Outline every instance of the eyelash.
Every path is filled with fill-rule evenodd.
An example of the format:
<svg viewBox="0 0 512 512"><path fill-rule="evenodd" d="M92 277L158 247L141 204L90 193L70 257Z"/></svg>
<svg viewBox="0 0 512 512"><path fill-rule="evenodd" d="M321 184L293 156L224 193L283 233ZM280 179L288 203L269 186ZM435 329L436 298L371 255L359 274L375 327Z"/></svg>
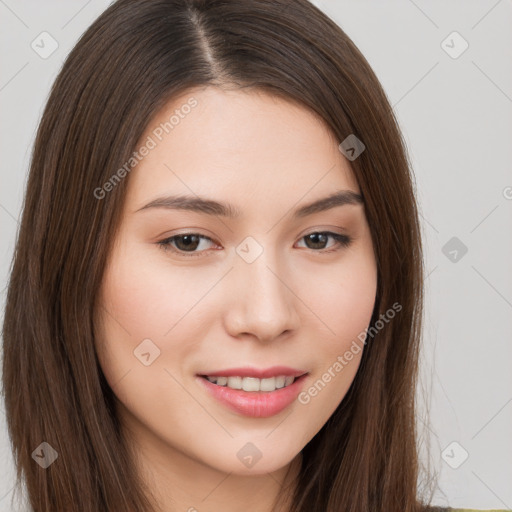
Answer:
<svg viewBox="0 0 512 512"><path fill-rule="evenodd" d="M187 236L196 236L200 238L214 242L211 238L200 234L191 232L189 233L182 233L165 239L156 243L166 252L169 251L187 257L199 257L204 251L196 251L190 252L182 251L173 247L171 244L176 238ZM302 236L300 240L315 234L323 234L333 238L337 243L337 247L328 249L310 249L311 251L319 253L332 253L348 247L352 242L352 238L348 236L328 231L315 231Z"/></svg>

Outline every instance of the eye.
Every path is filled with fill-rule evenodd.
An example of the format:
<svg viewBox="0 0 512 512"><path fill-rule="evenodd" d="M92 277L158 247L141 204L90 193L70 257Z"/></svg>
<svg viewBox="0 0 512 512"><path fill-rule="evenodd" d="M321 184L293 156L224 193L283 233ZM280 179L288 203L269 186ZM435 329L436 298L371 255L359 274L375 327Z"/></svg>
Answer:
<svg viewBox="0 0 512 512"><path fill-rule="evenodd" d="M214 243L212 239L206 236L196 233L184 233L167 238L156 243L165 251L170 251L186 257L196 257L201 255L204 250L196 250L201 247L205 249L203 241ZM347 247L351 244L352 240L349 236L327 231L323 232L313 232L300 238L306 242L306 247L320 253L331 253ZM329 238L335 240L334 248L325 249L325 245Z"/></svg>
<svg viewBox="0 0 512 512"><path fill-rule="evenodd" d="M319 251L317 250L314 252L330 253L347 247L351 244L352 240L349 236L327 231L323 232L313 232L300 238L306 241L306 246L311 249L324 249ZM334 248L325 251L325 244L330 237L335 240Z"/></svg>
<svg viewBox="0 0 512 512"><path fill-rule="evenodd" d="M202 251L196 251L197 248L201 246L201 240L213 242L209 237L195 233L183 233L185 234L176 235L158 242L158 245L165 251L170 250L175 253L189 257L194 257L199 256Z"/></svg>

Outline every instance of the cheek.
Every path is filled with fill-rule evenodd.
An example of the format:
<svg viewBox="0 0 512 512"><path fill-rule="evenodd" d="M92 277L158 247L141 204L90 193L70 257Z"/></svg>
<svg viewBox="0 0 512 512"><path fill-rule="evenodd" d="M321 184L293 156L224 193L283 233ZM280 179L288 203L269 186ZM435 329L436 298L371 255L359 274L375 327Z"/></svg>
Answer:
<svg viewBox="0 0 512 512"><path fill-rule="evenodd" d="M308 411L308 416L316 419L306 429L304 439L308 439L328 420L345 396L358 370L364 348L365 332L370 322L375 302L377 283L377 273L373 251L359 251L346 259L335 269L326 267L325 274L319 272L315 273L317 287L309 290L307 304L315 314L314 326L311 333L315 340L315 364L312 372L312 376L298 399L299 411L303 408ZM318 336L318 331L326 334Z"/></svg>
<svg viewBox="0 0 512 512"><path fill-rule="evenodd" d="M306 287L302 288L302 294L306 299L307 304L318 318L319 326L323 325L322 331L327 330L330 336L325 336L325 351L329 353L341 349L369 325L374 306L377 288L377 271L375 259L371 245L366 244L346 253L339 261L330 265L319 266L315 271L313 280L308 280Z"/></svg>
<svg viewBox="0 0 512 512"><path fill-rule="evenodd" d="M371 261L366 262L362 259L343 269L341 278L331 285L330 292L331 299L326 305L328 316L339 341L343 343L355 337L369 325L374 306L377 288L377 277L376 270Z"/></svg>
<svg viewBox="0 0 512 512"><path fill-rule="evenodd" d="M147 244L127 244L124 249L119 249L112 259L113 263L105 275L102 297L103 302L110 315L110 323L115 320L114 328L124 330L124 335L128 334L133 342L147 338L170 342L180 328L190 320L187 316L191 311L198 312L194 308L216 280L218 276L206 275L196 270L177 266L173 268L171 262L167 267L165 259L156 247L148 250Z"/></svg>
<svg viewBox="0 0 512 512"><path fill-rule="evenodd" d="M194 308L212 285L215 275L203 280L200 275L178 268L172 271L161 264L161 256L157 265L152 255L135 244L114 250L111 265L106 269L98 305L99 318L96 339L98 357L108 382L113 388L129 371L129 381L137 393L137 387L132 384L140 380L141 385L151 383L159 387L158 377L167 368L183 370L176 362L186 360L190 352L197 350L197 345L186 340L200 339L200 322L191 322L191 312L197 317L198 308ZM147 368L138 357L150 352L146 359L153 361ZM115 389L116 394L122 393L122 385Z"/></svg>
<svg viewBox="0 0 512 512"><path fill-rule="evenodd" d="M199 417L202 413L199 407L181 387L177 382L184 382L189 369L188 362L199 348L199 344L194 342L205 337L201 323L193 320L200 309L198 302L212 286L215 276L201 280L200 276L178 268L171 270L161 263L157 263L145 254L135 245L113 252L112 265L106 269L100 297L100 320L97 324L96 347L101 368L109 385L122 405L120 413L129 415L130 421L136 418L136 424L143 424L163 438L174 432L187 433L182 423L186 411L193 410ZM182 415L176 414L176 410L183 411Z"/></svg>

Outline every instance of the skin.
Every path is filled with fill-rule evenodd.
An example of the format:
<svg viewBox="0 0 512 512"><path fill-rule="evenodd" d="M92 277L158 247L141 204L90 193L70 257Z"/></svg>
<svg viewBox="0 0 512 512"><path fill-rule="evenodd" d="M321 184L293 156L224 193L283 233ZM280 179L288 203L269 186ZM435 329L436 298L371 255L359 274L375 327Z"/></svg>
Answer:
<svg viewBox="0 0 512 512"><path fill-rule="evenodd" d="M292 210L342 189L361 193L348 161L337 148L339 143L316 114L291 102L253 90L226 90L210 87L192 90L172 100L151 120L141 142L192 96L199 102L130 173L120 229L105 272L99 299L96 345L102 371L118 399L118 413L141 474L150 487L162 511L239 512L241 504L247 512L269 512L283 482L293 482L301 461L301 450L323 426L344 397L359 367L362 350L305 405L296 401L279 414L266 418L251 418L232 411L211 397L197 382L196 374L233 367L286 365L309 372L303 388L307 390L342 356L369 324L376 296L377 272L371 236L362 204L345 205L295 220ZM137 211L156 197L168 194L188 194L231 203L243 212L236 220L184 210L154 208ZM183 243L165 251L157 242L185 232L208 236L192 249L198 257L188 257ZM256 260L249 264L235 250L248 235L254 238L264 250ZM151 339L161 354L147 367L133 355L143 339ZM307 245L306 234L329 231L351 236L351 245L342 248L333 238ZM237 452L249 441L261 451L261 459L250 468L240 462ZM280 510L289 510L288 500Z"/></svg>

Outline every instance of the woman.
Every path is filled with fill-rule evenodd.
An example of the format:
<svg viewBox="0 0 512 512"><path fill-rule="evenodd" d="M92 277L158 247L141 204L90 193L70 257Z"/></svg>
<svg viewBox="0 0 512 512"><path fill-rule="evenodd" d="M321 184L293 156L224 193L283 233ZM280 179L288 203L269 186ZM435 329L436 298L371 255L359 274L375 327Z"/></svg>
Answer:
<svg viewBox="0 0 512 512"><path fill-rule="evenodd" d="M55 82L37 134L5 312L3 380L7 417L19 478L24 478L33 511L306 511L418 511L431 509L417 491L418 464L414 401L422 311L422 252L414 189L400 132L381 86L363 56L335 23L306 1L117 0L92 24L72 51Z"/></svg>

